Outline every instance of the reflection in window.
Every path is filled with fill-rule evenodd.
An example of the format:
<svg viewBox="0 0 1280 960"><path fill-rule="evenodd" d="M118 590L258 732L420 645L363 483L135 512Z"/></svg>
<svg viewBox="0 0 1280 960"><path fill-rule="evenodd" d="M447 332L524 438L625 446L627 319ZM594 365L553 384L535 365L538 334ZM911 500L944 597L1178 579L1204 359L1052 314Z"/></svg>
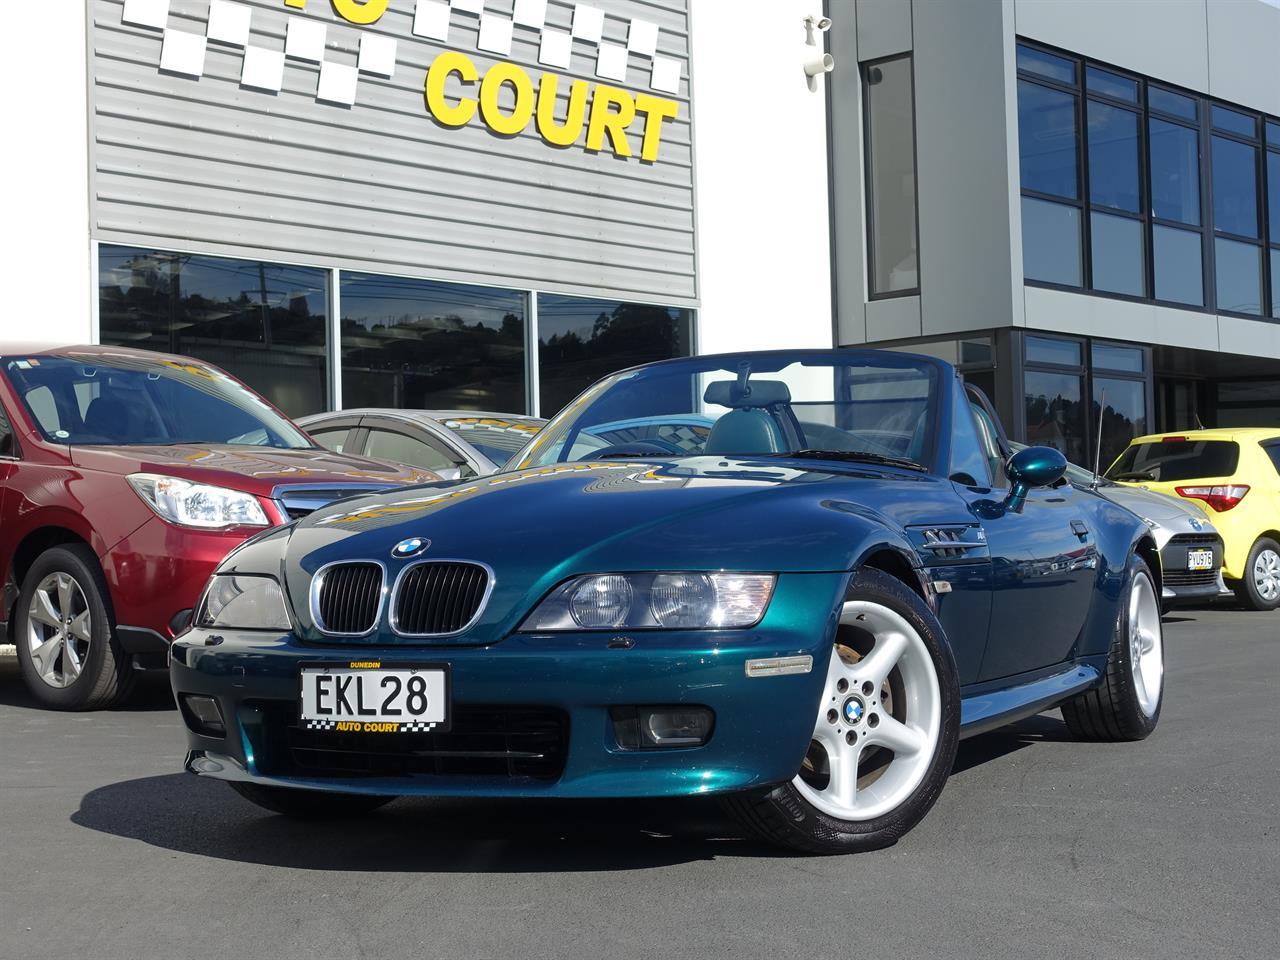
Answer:
<svg viewBox="0 0 1280 960"><path fill-rule="evenodd" d="M1203 273L1201 241L1201 233L1158 225L1153 226L1154 278L1155 299L1163 301L1200 306L1204 305Z"/></svg>
<svg viewBox="0 0 1280 960"><path fill-rule="evenodd" d="M1085 411L1082 401L1081 377L1077 375L1028 370L1024 374L1027 433L1027 444L1051 446L1061 451L1069 461L1083 465L1086 461Z"/></svg>
<svg viewBox="0 0 1280 960"><path fill-rule="evenodd" d="M1088 104L1089 144L1089 177L1091 202L1136 213L1140 212L1138 115L1132 111L1090 100Z"/></svg>
<svg viewBox="0 0 1280 960"><path fill-rule="evenodd" d="M327 409L326 348L328 319L327 270L104 245L100 247L100 338L103 343L195 357L223 368L249 385L292 417Z"/></svg>
<svg viewBox="0 0 1280 960"><path fill-rule="evenodd" d="M905 56L864 67L869 209L868 222L872 294L883 294L917 290L919 285L916 228L916 192L915 139L911 57Z"/></svg>
<svg viewBox="0 0 1280 960"><path fill-rule="evenodd" d="M406 464L439 473L457 466L458 462L430 444L406 434L374 427L369 430L365 454L370 457L391 462Z"/></svg>
<svg viewBox="0 0 1280 960"><path fill-rule="evenodd" d="M691 351L692 311L686 309L542 294L538 301L540 412L545 418L554 415L589 385L611 373L634 365L689 355Z"/></svg>
<svg viewBox="0 0 1280 960"><path fill-rule="evenodd" d="M1017 69L1033 73L1070 86L1076 83L1076 67L1074 61L1026 46L1019 45L1017 52Z"/></svg>
<svg viewBox="0 0 1280 960"><path fill-rule="evenodd" d="M526 295L516 291L412 279L344 273L341 278L343 407L383 407L425 409L454 409L523 412L526 408L524 351Z"/></svg>
<svg viewBox="0 0 1280 960"><path fill-rule="evenodd" d="M1091 346L1091 354L1092 366L1096 369L1142 373L1145 368L1143 349L1139 348L1094 342Z"/></svg>
<svg viewBox="0 0 1280 960"><path fill-rule="evenodd" d="M1215 241L1215 261L1218 308L1225 311L1253 314L1261 314L1261 279L1260 248L1252 245L1218 237Z"/></svg>
<svg viewBox="0 0 1280 960"><path fill-rule="evenodd" d="M1268 152L1267 156L1268 198L1270 237L1273 244L1280 243L1280 152Z"/></svg>
<svg viewBox="0 0 1280 960"><path fill-rule="evenodd" d="M1023 196L1021 204L1022 218L1024 276L1028 279L1074 286L1081 285L1080 222L1079 208Z"/></svg>
<svg viewBox="0 0 1280 960"><path fill-rule="evenodd" d="M1091 245L1092 287L1097 290L1139 297L1145 293L1144 262L1143 221L1095 212L1091 213Z"/></svg>
<svg viewBox="0 0 1280 960"><path fill-rule="evenodd" d="M1270 254L1270 270L1272 295L1271 308L1271 317L1280 319L1280 249L1271 249Z"/></svg>
<svg viewBox="0 0 1280 960"><path fill-rule="evenodd" d="M1148 86L1148 101L1151 109L1159 111L1193 121L1198 120L1198 104L1195 99L1153 86Z"/></svg>
<svg viewBox="0 0 1280 960"><path fill-rule="evenodd" d="M1094 381L1093 411L1096 418L1101 412L1101 454L1099 461L1104 469L1122 453L1133 438L1148 433L1145 381L1116 379L1097 377Z"/></svg>
<svg viewBox="0 0 1280 960"><path fill-rule="evenodd" d="M1257 202L1257 151L1254 147L1217 136L1212 138L1212 179L1214 226L1216 230L1247 237L1259 237Z"/></svg>
<svg viewBox="0 0 1280 960"><path fill-rule="evenodd" d="M1076 96L1023 80L1018 84L1019 128L1021 183L1023 189L1074 199L1078 197L1077 176L1077 137Z"/></svg>
<svg viewBox="0 0 1280 960"><path fill-rule="evenodd" d="M1138 103L1138 85L1137 81L1091 65L1086 69L1086 88L1091 92L1129 101L1134 103Z"/></svg>
<svg viewBox="0 0 1280 960"><path fill-rule="evenodd" d="M1027 336L1025 343L1025 351L1026 361L1030 363L1049 363L1070 366L1080 366L1082 362L1082 350L1079 341L1049 337Z"/></svg>
<svg viewBox="0 0 1280 960"><path fill-rule="evenodd" d="M1153 118L1149 121L1152 209L1155 217L1193 225L1200 225L1200 213L1199 137L1195 129Z"/></svg>

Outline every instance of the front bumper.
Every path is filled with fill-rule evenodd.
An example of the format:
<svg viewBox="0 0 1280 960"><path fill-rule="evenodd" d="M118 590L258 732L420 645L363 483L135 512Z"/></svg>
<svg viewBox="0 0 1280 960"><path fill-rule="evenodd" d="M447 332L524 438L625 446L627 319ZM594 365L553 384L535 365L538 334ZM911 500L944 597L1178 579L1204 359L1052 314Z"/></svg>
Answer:
<svg viewBox="0 0 1280 960"><path fill-rule="evenodd" d="M319 647L285 636L194 630L177 639L172 648L171 677L174 692L215 697L226 722L226 736L206 736L188 727L188 771L221 779L353 793L436 796L655 797L728 792L785 781L795 775L809 743L847 573L782 575L765 620L755 629L716 632L638 631L626 635L633 645L622 644L614 633L512 635L486 646L426 647L395 643ZM296 719L300 663L379 659L384 666L428 660L451 666L452 713L537 710L563 717L562 758L552 776L444 771L317 773L298 744L302 733ZM697 748L625 750L616 744L610 707L673 704L706 706L715 713L715 728L708 742ZM814 669L804 674L748 678L746 660L811 655ZM370 751L382 749L375 733L363 740ZM306 732L308 747L317 746L316 733Z"/></svg>
<svg viewBox="0 0 1280 960"><path fill-rule="evenodd" d="M1175 535L1160 550L1162 573L1162 599L1168 603L1178 604L1216 598L1225 591L1222 575L1223 557L1223 540L1215 534L1196 533ZM1213 564L1210 570L1190 571L1187 558L1192 550L1210 550L1213 555Z"/></svg>

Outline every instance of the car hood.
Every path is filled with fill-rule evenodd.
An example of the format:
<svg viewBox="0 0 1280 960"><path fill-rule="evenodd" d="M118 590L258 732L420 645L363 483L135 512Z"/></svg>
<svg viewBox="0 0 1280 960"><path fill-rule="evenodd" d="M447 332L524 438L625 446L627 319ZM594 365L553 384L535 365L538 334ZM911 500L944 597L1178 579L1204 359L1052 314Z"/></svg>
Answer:
<svg viewBox="0 0 1280 960"><path fill-rule="evenodd" d="M306 597L313 574L333 561L372 560L383 563L392 579L407 562L393 558L392 550L400 541L416 537L431 541L421 560L457 559L485 563L495 572L496 586L490 609L522 611L558 582L579 572L732 569L763 572L848 571L864 549L865 534L893 539L896 526L937 515L938 497L951 486L929 475L869 467L798 469L764 462L705 457L658 465L634 462L572 463L353 499L317 511L295 526L286 549L284 569L291 597L302 621L309 620Z"/></svg>
<svg viewBox="0 0 1280 960"><path fill-rule="evenodd" d="M1110 500L1131 510L1141 516L1160 524L1176 523L1182 526L1190 517L1200 521L1207 530L1213 528L1203 511L1187 500L1141 487L1117 484L1098 488L1098 493Z"/></svg>
<svg viewBox="0 0 1280 960"><path fill-rule="evenodd" d="M270 497L277 488L286 484L309 484L356 490L372 486L398 487L438 480L436 475L419 469L336 453L320 448L300 450L206 444L161 446L139 445L113 446L79 446L70 448L73 462L83 469L126 475L134 473L158 473Z"/></svg>

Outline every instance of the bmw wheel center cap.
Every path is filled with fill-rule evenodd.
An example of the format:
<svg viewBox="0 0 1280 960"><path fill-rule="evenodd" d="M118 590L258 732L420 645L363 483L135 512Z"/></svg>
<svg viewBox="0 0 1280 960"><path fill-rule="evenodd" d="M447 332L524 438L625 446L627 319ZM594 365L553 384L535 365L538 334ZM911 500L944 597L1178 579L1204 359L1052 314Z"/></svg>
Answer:
<svg viewBox="0 0 1280 960"><path fill-rule="evenodd" d="M408 559L418 556L426 551L431 546L431 541L424 538L414 537L402 541L395 546L392 551L392 557L399 559Z"/></svg>
<svg viewBox="0 0 1280 960"><path fill-rule="evenodd" d="M865 705L859 697L851 696L844 701L843 710L845 721L850 724L856 724L862 720L865 714Z"/></svg>

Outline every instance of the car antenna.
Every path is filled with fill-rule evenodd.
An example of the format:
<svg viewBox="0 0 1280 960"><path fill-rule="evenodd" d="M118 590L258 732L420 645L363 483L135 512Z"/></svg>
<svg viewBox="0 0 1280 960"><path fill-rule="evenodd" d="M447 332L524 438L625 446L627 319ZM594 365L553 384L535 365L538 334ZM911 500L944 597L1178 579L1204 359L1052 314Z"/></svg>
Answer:
<svg viewBox="0 0 1280 960"><path fill-rule="evenodd" d="M1099 404L1098 427L1095 450L1095 460L1091 488L1096 490L1100 483L1100 466L1103 420L1105 405L1105 387L1100 392Z"/></svg>

